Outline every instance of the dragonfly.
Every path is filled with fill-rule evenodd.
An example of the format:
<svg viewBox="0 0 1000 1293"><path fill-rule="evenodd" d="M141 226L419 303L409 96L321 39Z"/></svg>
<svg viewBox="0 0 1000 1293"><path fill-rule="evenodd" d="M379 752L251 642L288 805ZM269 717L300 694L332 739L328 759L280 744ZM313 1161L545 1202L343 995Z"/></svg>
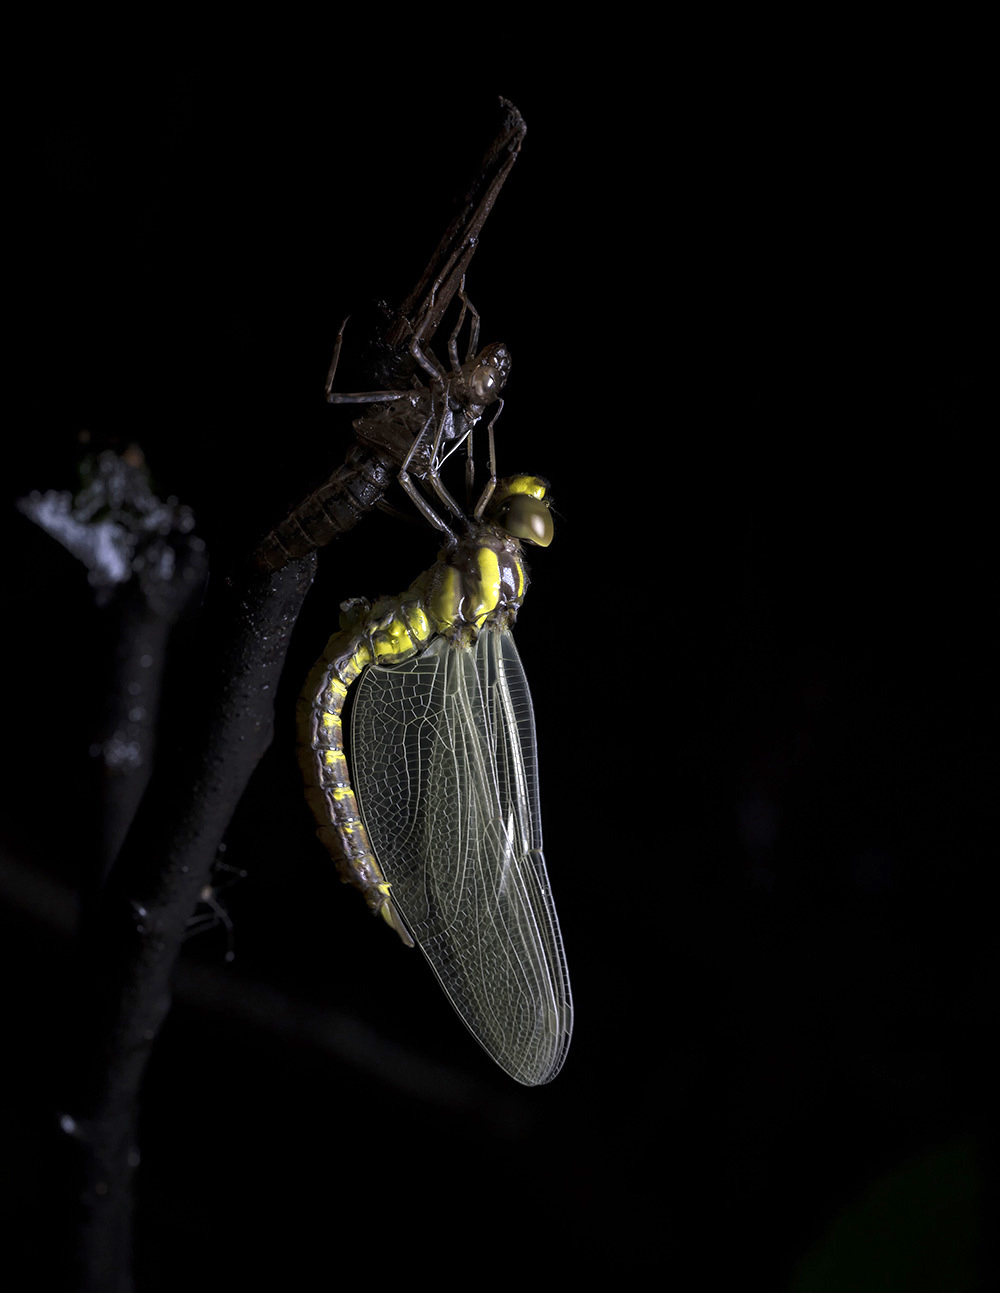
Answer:
<svg viewBox="0 0 1000 1293"><path fill-rule="evenodd" d="M497 480L491 423L489 479L475 506L464 516L439 478L436 446L431 453L429 482L437 498L437 509L420 494L408 472L416 441L400 472L400 481L418 509L446 539L436 562L397 596L344 602L339 627L308 677L299 702L299 757L319 838L331 854L342 880L360 890L368 906L409 946L418 946L467 1029L503 1070L522 1085L540 1085L554 1078L564 1063L572 1032L573 1008L563 943L542 851L535 728L530 692L510 631L529 584L521 545L549 546L553 533L547 481L524 475ZM344 749L344 708L350 696L350 761Z"/></svg>
<svg viewBox="0 0 1000 1293"><path fill-rule="evenodd" d="M503 342L493 342L479 350L480 317L465 293L464 278L458 292L462 307L448 342L450 369L445 367L430 347L412 336L406 350L426 380L414 375L412 388L346 393L333 391L346 322L339 329L326 384L327 402L370 406L353 424L356 440L341 467L263 539L255 556L260 567L273 571L351 528L372 508L385 506L383 496L404 461L419 479L438 473L446 457L466 443L471 432L491 404L504 404L500 396L511 368L510 352ZM458 338L467 318L470 324L465 361L459 359ZM468 455L467 476L474 474L472 455Z"/></svg>

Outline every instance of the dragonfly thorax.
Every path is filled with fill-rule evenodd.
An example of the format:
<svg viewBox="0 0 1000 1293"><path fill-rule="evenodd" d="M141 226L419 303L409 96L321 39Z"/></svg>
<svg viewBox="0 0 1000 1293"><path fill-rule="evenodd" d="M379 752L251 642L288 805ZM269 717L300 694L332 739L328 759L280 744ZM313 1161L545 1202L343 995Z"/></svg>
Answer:
<svg viewBox="0 0 1000 1293"><path fill-rule="evenodd" d="M488 626L507 627L512 623L527 588L528 578L518 540L494 525L473 526L467 535L441 553L439 560L426 574L425 604L428 616L440 635L466 642L472 642L480 630Z"/></svg>
<svg viewBox="0 0 1000 1293"><path fill-rule="evenodd" d="M552 523L547 501L548 483L537 476L506 477L497 484L484 521L468 521L464 535L440 553L438 563L426 575L425 603L429 617L442 635L470 643L484 627L506 628L512 624L528 586L528 575L521 553L522 540L546 547L552 538Z"/></svg>

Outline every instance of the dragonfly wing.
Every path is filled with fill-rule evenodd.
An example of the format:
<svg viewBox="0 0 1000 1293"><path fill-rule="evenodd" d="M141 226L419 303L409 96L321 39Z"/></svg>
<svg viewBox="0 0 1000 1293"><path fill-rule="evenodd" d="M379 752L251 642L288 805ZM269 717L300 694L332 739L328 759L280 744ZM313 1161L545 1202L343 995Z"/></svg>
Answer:
<svg viewBox="0 0 1000 1293"><path fill-rule="evenodd" d="M572 1003L561 938L541 850L535 733L529 691L510 633L486 630L472 647L453 647L439 638L421 656L396 668L370 667L359 683L351 720L353 779L370 840L392 888L392 899L460 1016L490 1055L515 1079L531 1086L551 1080L562 1065L572 1029Z"/></svg>

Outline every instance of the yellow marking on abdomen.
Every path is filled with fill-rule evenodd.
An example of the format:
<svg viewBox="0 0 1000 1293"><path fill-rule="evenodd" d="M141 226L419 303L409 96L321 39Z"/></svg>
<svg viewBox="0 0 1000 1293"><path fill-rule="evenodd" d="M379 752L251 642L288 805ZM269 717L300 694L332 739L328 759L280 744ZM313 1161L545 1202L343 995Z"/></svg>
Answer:
<svg viewBox="0 0 1000 1293"><path fill-rule="evenodd" d="M381 914L407 944L413 943L391 905L390 886L374 855L351 784L343 742L342 710L351 685L373 658L367 639L340 633L331 638L323 657L311 671L299 703L299 759L306 782L306 797L317 824L317 835L331 856L342 881L360 890L371 912ZM414 649L404 628L396 640L403 652ZM405 635L409 645L401 646Z"/></svg>

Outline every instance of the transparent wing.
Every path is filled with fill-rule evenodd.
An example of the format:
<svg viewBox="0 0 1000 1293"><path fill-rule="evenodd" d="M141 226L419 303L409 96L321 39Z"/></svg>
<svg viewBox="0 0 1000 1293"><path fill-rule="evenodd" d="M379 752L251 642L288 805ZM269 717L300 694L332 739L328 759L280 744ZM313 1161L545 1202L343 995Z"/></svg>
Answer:
<svg viewBox="0 0 1000 1293"><path fill-rule="evenodd" d="M530 1086L551 1080L562 1066L572 1029L572 1003L562 943L541 849L534 722L527 683L510 633L486 630L471 648L452 647L439 638L420 656L400 667L370 667L359 682L351 719L352 777L373 849L392 887L392 898L459 1015L489 1054L515 1079Z"/></svg>

